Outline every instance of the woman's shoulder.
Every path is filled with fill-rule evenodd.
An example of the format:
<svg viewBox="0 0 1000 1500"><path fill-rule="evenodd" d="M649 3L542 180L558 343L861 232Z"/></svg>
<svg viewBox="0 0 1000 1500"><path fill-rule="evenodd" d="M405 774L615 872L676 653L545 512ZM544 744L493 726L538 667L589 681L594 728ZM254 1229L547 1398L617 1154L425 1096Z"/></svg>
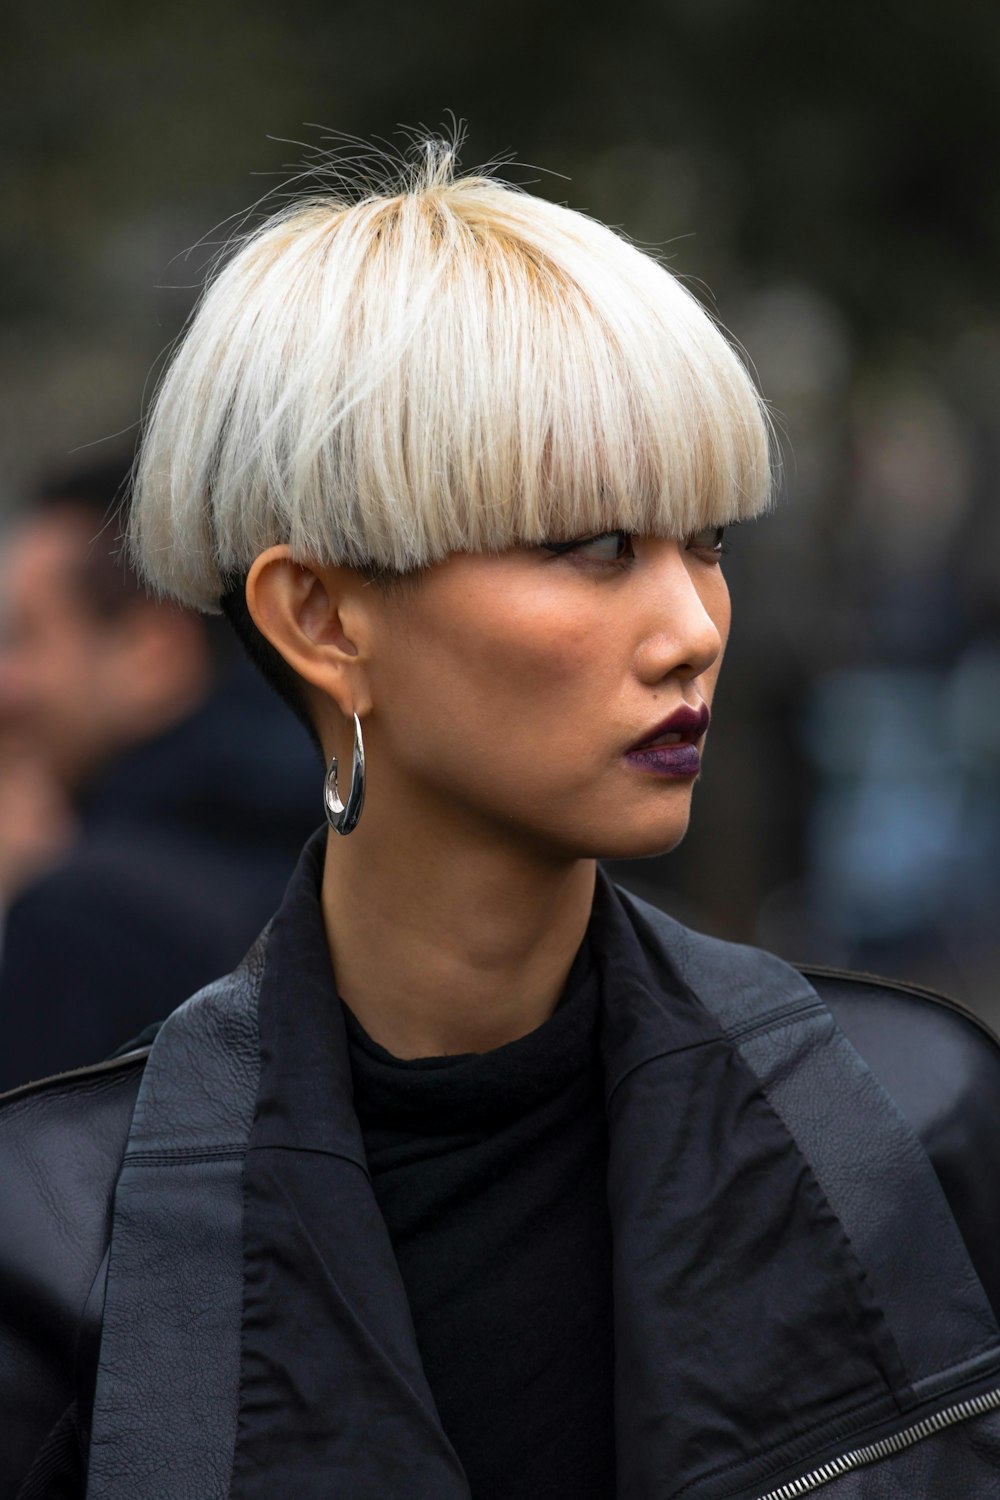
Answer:
<svg viewBox="0 0 1000 1500"><path fill-rule="evenodd" d="M915 1130L935 1168L977 1270L994 1307L1000 1312L1000 1149L1000 1043L986 1022L956 1001L927 988L874 976L806 966L801 970L829 1008L840 1027Z"/></svg>
<svg viewBox="0 0 1000 1500"><path fill-rule="evenodd" d="M27 1193L45 1193L45 1184L54 1176L79 1185L81 1199L91 1200L98 1179L109 1173L111 1186L117 1174L141 1077L149 1052L149 1045L140 1043L100 1063L29 1082L0 1094L0 1172L8 1189L22 1183ZM0 1204L0 1226L5 1222L4 1209Z"/></svg>
<svg viewBox="0 0 1000 1500"><path fill-rule="evenodd" d="M36 1452L60 1429L78 1397L74 1367L92 1321L94 1339L99 1337L102 1267L107 1246L112 1199L148 1048L117 1059L25 1085L0 1096L0 1375L0 1400L6 1437L0 1463L0 1494L15 1493Z"/></svg>
<svg viewBox="0 0 1000 1500"><path fill-rule="evenodd" d="M995 1146L1000 1137L1000 1042L986 1022L960 1003L931 989L887 978L820 967L802 966L800 970L820 995L840 1027L918 1133L936 1166L953 1161L959 1155L970 1160L977 1174L986 1174L996 1161L994 1203L1000 1203L1000 1155Z"/></svg>
<svg viewBox="0 0 1000 1500"><path fill-rule="evenodd" d="M1000 1040L983 1019L950 997L922 986L870 974L790 962L766 950L732 942L689 929L649 902L618 886L633 923L654 956L664 955L669 969L706 998L725 1032L734 1036L773 1025L780 1027L794 1011L805 1010L819 996L858 1052L922 1135L922 1126L954 1108L969 1095L988 1112L993 1140L1000 1117Z"/></svg>
<svg viewBox="0 0 1000 1500"><path fill-rule="evenodd" d="M33 1082L0 1095L0 1179L5 1187L0 1199L0 1287L47 1295L50 1286L63 1304L85 1296L104 1252L112 1197L127 1139L139 1085L149 1050L147 1046L102 1063Z"/></svg>
<svg viewBox="0 0 1000 1500"><path fill-rule="evenodd" d="M665 961L665 979L676 976L704 1000L726 1033L743 1049L750 1038L754 1068L763 1069L764 1086L777 1082L791 1098L796 1118L811 1118L814 1089L845 1086L842 1100L832 1095L823 1105L826 1137L842 1154L841 1166L850 1171L858 1134L850 1114L859 1082L846 1058L857 1054L880 1085L888 1107L903 1117L929 1157L987 1294L1000 1312L1000 1116L1000 1044L986 1023L952 999L920 986L864 974L790 963L769 952L697 933L631 893L623 892L627 911L649 954ZM817 996L854 1050L842 1053L840 1070L822 1066L824 1029L816 1027ZM814 1046L798 1046L790 1022L813 1027ZM875 1138L871 1150L885 1149Z"/></svg>
<svg viewBox="0 0 1000 1500"><path fill-rule="evenodd" d="M802 964L797 968L820 995L849 1039L905 1112L926 1121L952 1110L958 1097L967 1094L988 1113L992 1140L998 1140L997 1127L1000 1122L1000 1040L986 1021L957 1000L927 987L881 976Z"/></svg>

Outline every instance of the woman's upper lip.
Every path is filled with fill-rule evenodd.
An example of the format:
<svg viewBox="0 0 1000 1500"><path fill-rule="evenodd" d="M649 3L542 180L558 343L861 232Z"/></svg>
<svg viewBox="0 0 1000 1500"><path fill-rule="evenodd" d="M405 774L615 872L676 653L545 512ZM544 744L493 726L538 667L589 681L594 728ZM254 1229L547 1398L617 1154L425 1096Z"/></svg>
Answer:
<svg viewBox="0 0 1000 1500"><path fill-rule="evenodd" d="M631 746L626 753L648 747L655 741L666 735L678 735L681 742L695 742L709 729L710 713L706 704L702 703L697 707L683 705Z"/></svg>

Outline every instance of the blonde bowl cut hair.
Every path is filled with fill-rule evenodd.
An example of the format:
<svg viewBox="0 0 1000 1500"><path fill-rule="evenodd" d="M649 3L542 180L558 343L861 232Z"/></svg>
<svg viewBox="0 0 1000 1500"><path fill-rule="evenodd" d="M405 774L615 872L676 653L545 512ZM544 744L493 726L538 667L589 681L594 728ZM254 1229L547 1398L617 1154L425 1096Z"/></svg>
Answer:
<svg viewBox="0 0 1000 1500"><path fill-rule="evenodd" d="M754 515L768 505L772 484L768 417L752 381L724 334L676 276L621 235L586 216L483 175L455 176L449 145L427 141L422 160L395 189L313 194L284 208L246 237L209 285L161 381L137 463L129 532L133 557L154 590L213 613L226 589L271 545L286 542L297 559L404 574L459 552L492 551L613 530L678 538Z"/></svg>

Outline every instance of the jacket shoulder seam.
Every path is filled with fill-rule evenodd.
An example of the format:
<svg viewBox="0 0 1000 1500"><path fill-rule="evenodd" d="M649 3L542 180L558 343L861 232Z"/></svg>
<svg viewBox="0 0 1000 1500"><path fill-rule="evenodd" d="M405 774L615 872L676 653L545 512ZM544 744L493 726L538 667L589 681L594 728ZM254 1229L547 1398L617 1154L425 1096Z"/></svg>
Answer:
<svg viewBox="0 0 1000 1500"><path fill-rule="evenodd" d="M0 1109L45 1090L72 1092L77 1084L84 1084L92 1078L99 1078L117 1073L124 1073L145 1064L150 1052L149 1046L98 1063L32 1080L0 1094Z"/></svg>
<svg viewBox="0 0 1000 1500"><path fill-rule="evenodd" d="M827 979L891 991L895 993L929 1002L941 1009L948 1011L973 1025L1000 1051L1000 1037L985 1020L968 1006L952 997L926 986L859 971L852 971L817 965L795 965L799 972L808 979Z"/></svg>

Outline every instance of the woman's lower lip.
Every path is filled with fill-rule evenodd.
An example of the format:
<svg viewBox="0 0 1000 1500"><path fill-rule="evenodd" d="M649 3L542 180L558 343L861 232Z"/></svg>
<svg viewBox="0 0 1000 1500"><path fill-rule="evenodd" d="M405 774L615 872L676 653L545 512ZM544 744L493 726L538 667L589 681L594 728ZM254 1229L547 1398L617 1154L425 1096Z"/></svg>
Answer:
<svg viewBox="0 0 1000 1500"><path fill-rule="evenodd" d="M625 759L635 767L666 777L686 779L699 775L701 768L700 753L696 743L682 742L675 744L637 749L627 753Z"/></svg>

